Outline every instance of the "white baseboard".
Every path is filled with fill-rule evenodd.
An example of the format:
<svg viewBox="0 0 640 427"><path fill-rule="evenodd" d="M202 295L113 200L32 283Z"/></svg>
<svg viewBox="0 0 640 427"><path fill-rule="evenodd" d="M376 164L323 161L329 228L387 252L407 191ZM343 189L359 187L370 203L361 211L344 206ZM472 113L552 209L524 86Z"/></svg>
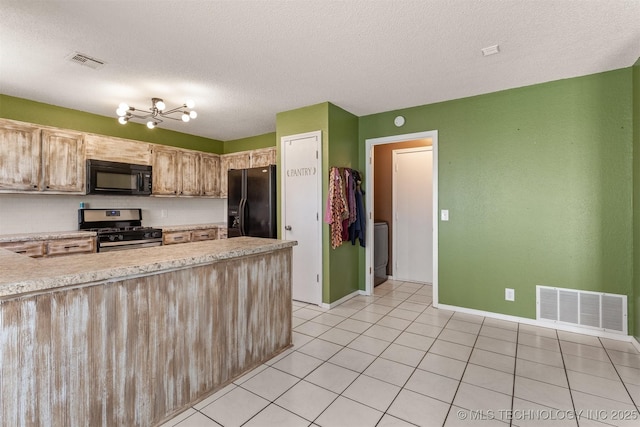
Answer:
<svg viewBox="0 0 640 427"><path fill-rule="evenodd" d="M633 336L590 329L546 322L528 318L520 317L485 311L443 304L438 304L438 309L454 311L463 313L477 315L502 320L511 321L541 327L569 332L573 332L588 335L623 341L631 342L640 352L640 345Z"/></svg>
<svg viewBox="0 0 640 427"><path fill-rule="evenodd" d="M360 295L363 291L357 290L345 296L340 299L329 304L325 303L322 303L321 306L322 308L329 309L333 308L354 297Z"/></svg>

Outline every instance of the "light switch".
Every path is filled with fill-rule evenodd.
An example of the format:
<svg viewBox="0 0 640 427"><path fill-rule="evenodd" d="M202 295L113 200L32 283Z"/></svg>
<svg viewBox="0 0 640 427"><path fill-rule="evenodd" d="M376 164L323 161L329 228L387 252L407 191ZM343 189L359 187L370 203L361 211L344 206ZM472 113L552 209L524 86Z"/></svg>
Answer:
<svg viewBox="0 0 640 427"><path fill-rule="evenodd" d="M450 211L442 209L444 210L441 210L441 220L444 221L448 221L449 219L449 212Z"/></svg>

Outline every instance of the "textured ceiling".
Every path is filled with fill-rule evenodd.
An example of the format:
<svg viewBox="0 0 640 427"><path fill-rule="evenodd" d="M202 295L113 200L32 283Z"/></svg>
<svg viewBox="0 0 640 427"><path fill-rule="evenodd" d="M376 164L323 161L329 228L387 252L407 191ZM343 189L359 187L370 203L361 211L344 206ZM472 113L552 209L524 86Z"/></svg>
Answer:
<svg viewBox="0 0 640 427"><path fill-rule="evenodd" d="M275 113L329 101L359 116L632 66L640 56L640 0L492 0L384 1L369 0L321 1L200 1L100 0L62 1L0 0L0 93L113 117L118 104L123 101L140 108L149 106L151 97L163 97L169 107L193 98L200 117L191 123L165 122L162 127L221 140L229 140L275 131ZM107 62L98 71L67 61L69 54L80 52ZM481 48L499 44L500 54L482 57Z"/></svg>

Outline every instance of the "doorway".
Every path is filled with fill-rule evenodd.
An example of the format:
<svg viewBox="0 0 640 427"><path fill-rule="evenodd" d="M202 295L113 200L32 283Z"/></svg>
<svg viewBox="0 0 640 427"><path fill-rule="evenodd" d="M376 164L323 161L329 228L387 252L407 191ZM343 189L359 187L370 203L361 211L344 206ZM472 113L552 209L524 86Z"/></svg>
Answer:
<svg viewBox="0 0 640 427"><path fill-rule="evenodd" d="M321 166L321 131L281 137L281 182L282 186L281 209L282 240L295 240L299 243L293 249L292 272L292 296L294 300L318 305L322 304L322 243L321 198L322 171Z"/></svg>
<svg viewBox="0 0 640 427"><path fill-rule="evenodd" d="M366 186L365 203L369 220L367 224L367 238L369 242L373 241L375 217L373 217L375 172L374 167L374 147L385 144L395 144L409 141L426 139L430 140L432 149L432 209L432 268L433 306L437 308L438 300L438 225L437 219L438 205L438 132L434 130L379 138L373 138L365 140L367 154L369 158L366 164L366 176L371 178L366 180ZM365 285L365 294L372 295L374 286L374 252L371 244L366 246L365 253L366 264Z"/></svg>
<svg viewBox="0 0 640 427"><path fill-rule="evenodd" d="M392 150L392 193L393 231L392 235L393 271L393 279L400 281L408 281L422 283L431 283L433 278L432 269L432 233L433 229L432 192L432 147L425 146L413 148Z"/></svg>

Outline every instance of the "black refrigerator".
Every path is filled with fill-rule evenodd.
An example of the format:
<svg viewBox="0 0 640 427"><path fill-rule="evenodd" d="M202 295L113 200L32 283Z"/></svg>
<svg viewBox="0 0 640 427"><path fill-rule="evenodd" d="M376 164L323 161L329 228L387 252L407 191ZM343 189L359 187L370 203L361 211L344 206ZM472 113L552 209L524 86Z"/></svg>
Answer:
<svg viewBox="0 0 640 427"><path fill-rule="evenodd" d="M243 169L232 169L228 171L228 238L244 236L276 238L276 165Z"/></svg>

